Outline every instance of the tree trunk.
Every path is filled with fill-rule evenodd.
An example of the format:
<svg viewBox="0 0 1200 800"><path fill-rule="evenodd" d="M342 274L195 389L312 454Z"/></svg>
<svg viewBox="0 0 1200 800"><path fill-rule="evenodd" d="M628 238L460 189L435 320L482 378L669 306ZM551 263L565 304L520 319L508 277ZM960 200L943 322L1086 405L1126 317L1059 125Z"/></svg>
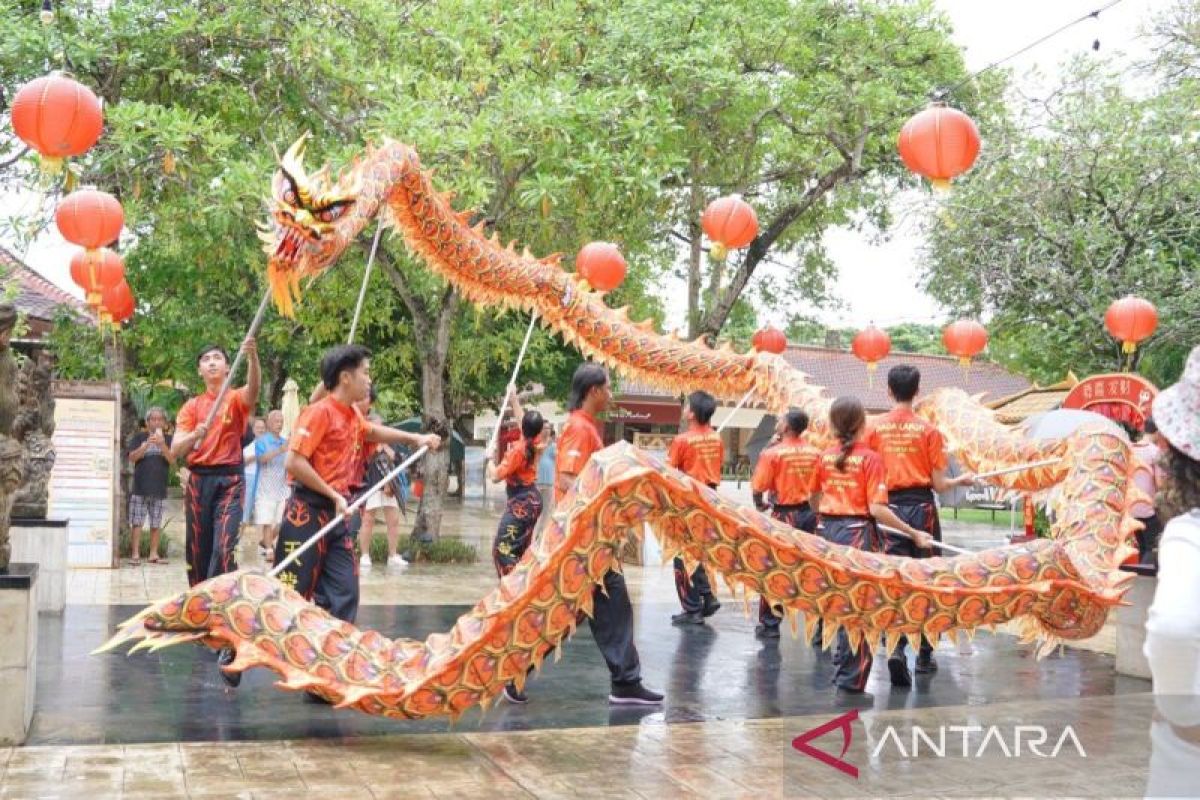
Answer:
<svg viewBox="0 0 1200 800"><path fill-rule="evenodd" d="M689 239L687 315L688 339L692 340L698 335L702 312L700 305L701 267L703 262L701 216L704 205L704 192L699 179L698 156L692 155L692 178L690 192L690 208L688 228Z"/></svg>
<svg viewBox="0 0 1200 800"><path fill-rule="evenodd" d="M424 431L437 434L443 441L442 449L427 454L422 460L420 468L424 489L413 530L413 537L432 541L440 536L440 528L448 484L450 461L451 428L445 404L447 367L451 326L459 305L458 295L450 287L443 295L435 327L427 332L421 350L423 356L421 388L423 405L422 424Z"/></svg>

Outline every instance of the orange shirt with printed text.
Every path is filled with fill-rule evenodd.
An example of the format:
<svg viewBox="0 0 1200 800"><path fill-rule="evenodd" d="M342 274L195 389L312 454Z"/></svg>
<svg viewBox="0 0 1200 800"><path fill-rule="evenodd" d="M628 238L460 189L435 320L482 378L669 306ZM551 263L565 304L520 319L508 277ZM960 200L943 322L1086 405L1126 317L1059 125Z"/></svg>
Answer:
<svg viewBox="0 0 1200 800"><path fill-rule="evenodd" d="M527 460L527 440L523 437L511 443L496 470L496 476L498 480L505 480L512 487L533 485L536 481L537 467L537 454L535 449L533 460Z"/></svg>
<svg viewBox="0 0 1200 800"><path fill-rule="evenodd" d="M751 481L752 491L758 493L772 492L776 505L798 505L808 500L816 475L817 464L822 452L801 437L788 437L761 453Z"/></svg>
<svg viewBox="0 0 1200 800"><path fill-rule="evenodd" d="M571 412L559 438L555 468L556 476L565 473L578 476L592 455L604 447L603 440L597 420L591 415L581 409ZM555 501L561 500L565 493L556 486L555 491Z"/></svg>
<svg viewBox="0 0 1200 800"><path fill-rule="evenodd" d="M668 465L684 472L696 480L709 486L718 485L721 479L721 469L724 458L724 448L720 435L709 425L693 427L675 437L670 446L667 456Z"/></svg>
<svg viewBox="0 0 1200 800"><path fill-rule="evenodd" d="M909 488L931 487L933 471L947 469L947 460L944 438L934 425L919 417L909 408L895 408L875 421L865 440L866 445L876 451L883 460L889 490L894 491Z"/></svg>
<svg viewBox="0 0 1200 800"><path fill-rule="evenodd" d="M367 422L357 408L340 402L330 395L304 408L295 424L293 434L289 441L289 450L305 457L320 477L341 495L348 496L351 487L361 485L365 461Z"/></svg>
<svg viewBox="0 0 1200 800"><path fill-rule="evenodd" d="M833 448L823 452L817 464L813 492L820 492L819 513L823 515L844 516L869 516L871 503L886 504L888 495L885 470L880 455L860 442L856 442L847 458L843 469L838 471L836 464L841 454L841 448Z"/></svg>
<svg viewBox="0 0 1200 800"><path fill-rule="evenodd" d="M227 392L221 408L199 448L189 450L186 460L188 466L234 466L243 464L243 450L242 439L246 431L250 412L247 387ZM216 392L207 391L187 401L177 414L176 425L178 434L190 433L206 420L216 398Z"/></svg>

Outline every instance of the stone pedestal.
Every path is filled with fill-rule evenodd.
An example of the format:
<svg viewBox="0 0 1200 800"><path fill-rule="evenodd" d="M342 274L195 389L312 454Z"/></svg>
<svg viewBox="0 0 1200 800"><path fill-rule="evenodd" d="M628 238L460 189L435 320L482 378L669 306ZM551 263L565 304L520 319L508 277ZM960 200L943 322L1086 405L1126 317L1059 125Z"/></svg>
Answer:
<svg viewBox="0 0 1200 800"><path fill-rule="evenodd" d="M1117 607L1115 612L1116 634L1116 669L1119 674L1148 679L1152 678L1148 663L1143 653L1146 632L1145 627L1148 611L1153 599L1156 586L1156 578L1140 575L1134 581L1123 599L1131 605Z"/></svg>
<svg viewBox="0 0 1200 800"><path fill-rule="evenodd" d="M12 562L6 574L0 574L0 654L0 746L22 744L26 739L33 715L35 691L38 623L36 593L38 565Z"/></svg>
<svg viewBox="0 0 1200 800"><path fill-rule="evenodd" d="M65 608L66 600L68 545L68 520L25 519L13 517L10 529L14 561L33 563L39 566L37 585L37 607L39 612L61 614Z"/></svg>

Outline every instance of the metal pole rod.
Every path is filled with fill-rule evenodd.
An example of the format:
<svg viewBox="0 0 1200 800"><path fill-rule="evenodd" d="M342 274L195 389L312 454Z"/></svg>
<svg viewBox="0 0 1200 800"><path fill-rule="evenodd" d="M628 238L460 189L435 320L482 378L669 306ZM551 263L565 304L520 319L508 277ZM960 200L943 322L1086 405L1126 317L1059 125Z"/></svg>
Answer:
<svg viewBox="0 0 1200 800"><path fill-rule="evenodd" d="M1054 458L1039 461L1020 464L983 473L979 473L974 476L977 479L984 479L1040 467L1056 465L1065 459L1059 458Z"/></svg>
<svg viewBox="0 0 1200 800"><path fill-rule="evenodd" d="M753 394L754 389L752 388L743 396L732 410L726 415L725 419L721 422L716 431L717 433L721 433L729 423L733 417L745 404Z"/></svg>
<svg viewBox="0 0 1200 800"><path fill-rule="evenodd" d="M343 515L337 515L330 521L278 564L268 573L268 577L275 577L293 562L314 545L325 535L364 504L371 497L393 480L413 463L428 452L428 446L422 446L351 504L347 508Z"/></svg>
<svg viewBox="0 0 1200 800"><path fill-rule="evenodd" d="M383 229L382 221L377 224L377 229L366 266L348 337L347 344L353 344L354 339L361 313L373 264Z"/></svg>
<svg viewBox="0 0 1200 800"><path fill-rule="evenodd" d="M233 381L244 355L240 346L228 373L205 420L204 427L209 430L219 410L224 397L227 393ZM257 335L262 325L266 310L270 302L272 295L271 289L268 287L247 332L243 342ZM195 449L199 449L203 440L196 442Z"/></svg>
<svg viewBox="0 0 1200 800"><path fill-rule="evenodd" d="M536 312L531 315L530 322L520 350L518 358L515 363L506 392L497 416L497 421L489 441L486 452L490 450L495 446L508 400L508 388L514 388L520 367L527 350L538 316ZM485 483L486 479L486 465L485 467Z"/></svg>
<svg viewBox="0 0 1200 800"><path fill-rule="evenodd" d="M953 553L963 555L974 555L975 551L970 550L938 541L936 539L931 542L931 546ZM908 534L902 531L880 523L876 523L879 529L885 531L911 539L913 538Z"/></svg>

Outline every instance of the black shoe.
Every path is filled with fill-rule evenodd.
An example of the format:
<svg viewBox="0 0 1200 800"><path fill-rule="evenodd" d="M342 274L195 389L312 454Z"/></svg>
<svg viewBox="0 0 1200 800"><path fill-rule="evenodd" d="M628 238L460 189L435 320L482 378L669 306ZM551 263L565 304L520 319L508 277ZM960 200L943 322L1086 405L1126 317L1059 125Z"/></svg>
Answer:
<svg viewBox="0 0 1200 800"><path fill-rule="evenodd" d="M701 613L703 617L707 618L712 616L721 608L721 604L713 595L707 595L704 599L704 605Z"/></svg>
<svg viewBox="0 0 1200 800"><path fill-rule="evenodd" d="M894 655L888 658L887 664L892 686L901 687L911 687L912 683L912 677L907 665L906 659L900 655Z"/></svg>
<svg viewBox="0 0 1200 800"><path fill-rule="evenodd" d="M918 656L915 666L915 672L918 674L927 674L936 672L938 669L938 665L935 659L931 656Z"/></svg>
<svg viewBox="0 0 1200 800"><path fill-rule="evenodd" d="M230 648L222 648L218 653L217 662L219 666L219 673L223 681L232 688L239 687L242 677L241 672L231 672L223 669L233 663L236 657L234 650Z"/></svg>
<svg viewBox="0 0 1200 800"><path fill-rule="evenodd" d="M756 626L755 633L756 638L763 639L780 639L780 625L774 625L760 624Z"/></svg>
<svg viewBox="0 0 1200 800"><path fill-rule="evenodd" d="M692 612L685 611L678 614L672 615L671 620L672 624L677 626L690 625L699 625L704 624L704 618L702 612L698 611Z"/></svg>
<svg viewBox="0 0 1200 800"><path fill-rule="evenodd" d="M662 704L665 695L646 689L640 681L636 683L621 685L613 684L609 698L610 704L623 705L653 705Z"/></svg>
<svg viewBox="0 0 1200 800"><path fill-rule="evenodd" d="M502 691L502 695L505 700L510 703L519 705L527 703L529 698L527 694L517 689L515 683L510 683L506 685Z"/></svg>
<svg viewBox="0 0 1200 800"><path fill-rule="evenodd" d="M316 693L311 691L306 691L304 697L305 702L315 704L332 705L331 701Z"/></svg>

